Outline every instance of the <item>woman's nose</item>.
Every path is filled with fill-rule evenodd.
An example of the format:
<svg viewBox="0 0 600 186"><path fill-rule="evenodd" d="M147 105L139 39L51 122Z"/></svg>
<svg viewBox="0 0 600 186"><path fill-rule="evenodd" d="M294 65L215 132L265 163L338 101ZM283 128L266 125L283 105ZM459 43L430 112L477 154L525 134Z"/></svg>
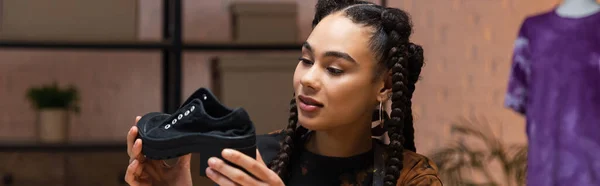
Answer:
<svg viewBox="0 0 600 186"><path fill-rule="evenodd" d="M319 70L316 66L311 66L307 71L302 77L300 82L302 86L308 89L308 90L304 90L306 91L310 90L313 91L318 91L321 87L320 78L320 74L321 74Z"/></svg>

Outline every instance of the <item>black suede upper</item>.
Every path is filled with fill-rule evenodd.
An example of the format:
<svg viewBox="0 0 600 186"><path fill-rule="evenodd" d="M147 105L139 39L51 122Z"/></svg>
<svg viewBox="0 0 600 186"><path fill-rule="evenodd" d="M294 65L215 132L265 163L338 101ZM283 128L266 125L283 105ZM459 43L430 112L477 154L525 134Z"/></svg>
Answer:
<svg viewBox="0 0 600 186"><path fill-rule="evenodd" d="M147 136L153 138L159 138L174 137L189 134L195 134L200 133L210 135L214 135L222 137L230 137L243 136L254 133L254 128L247 112L243 108L230 109L222 105L207 89L202 88L193 93L176 112L170 115L164 114L158 114L149 120L145 125L145 131Z"/></svg>

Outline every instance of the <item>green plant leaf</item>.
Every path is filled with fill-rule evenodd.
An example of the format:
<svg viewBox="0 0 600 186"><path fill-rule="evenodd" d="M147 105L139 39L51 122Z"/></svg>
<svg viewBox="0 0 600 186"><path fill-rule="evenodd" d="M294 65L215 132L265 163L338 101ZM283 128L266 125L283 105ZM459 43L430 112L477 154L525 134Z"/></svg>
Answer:
<svg viewBox="0 0 600 186"><path fill-rule="evenodd" d="M475 117L468 119L460 117L457 121L452 123L451 130L452 133L461 137L461 139L478 140L484 143L485 148L477 148L471 147L462 141L455 141L441 149L437 150L430 156L434 162L438 165L440 177L443 181L449 185L487 185L491 186L502 185L515 185L512 183L516 183L522 186L525 182L527 155L527 145L512 145L507 147L493 133L487 120L481 117ZM497 183L491 175L488 169L489 164L498 161L503 169L504 176L506 183L503 184ZM480 183L471 182L467 176L473 174L461 174L465 171L474 171L485 175L487 180Z"/></svg>
<svg viewBox="0 0 600 186"><path fill-rule="evenodd" d="M71 85L65 88L60 88L57 82L53 82L52 84L44 85L37 87L32 87L28 89L26 96L31 103L34 108L39 110L44 109L54 108L63 109L79 112L79 107L78 103L79 99L79 92L75 86Z"/></svg>

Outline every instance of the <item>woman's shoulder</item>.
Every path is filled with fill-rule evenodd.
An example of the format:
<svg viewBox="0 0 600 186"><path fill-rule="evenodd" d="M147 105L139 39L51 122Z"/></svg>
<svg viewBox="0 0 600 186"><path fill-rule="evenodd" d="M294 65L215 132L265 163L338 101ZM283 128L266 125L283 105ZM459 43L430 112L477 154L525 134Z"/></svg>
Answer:
<svg viewBox="0 0 600 186"><path fill-rule="evenodd" d="M404 150L403 155L403 168L400 176L398 181L398 185L423 186L441 186L442 183L438 175L438 168L432 160L425 156L408 150Z"/></svg>

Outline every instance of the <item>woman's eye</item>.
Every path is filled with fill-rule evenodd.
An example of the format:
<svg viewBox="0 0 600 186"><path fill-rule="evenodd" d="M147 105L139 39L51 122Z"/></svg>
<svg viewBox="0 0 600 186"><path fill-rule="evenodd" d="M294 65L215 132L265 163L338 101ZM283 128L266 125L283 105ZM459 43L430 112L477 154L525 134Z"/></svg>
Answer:
<svg viewBox="0 0 600 186"><path fill-rule="evenodd" d="M313 62L307 59L303 58L299 58L299 61L304 64L307 65L312 65L313 63Z"/></svg>
<svg viewBox="0 0 600 186"><path fill-rule="evenodd" d="M327 70L334 75L339 75L343 73L343 72L342 70L331 67L328 67Z"/></svg>
<svg viewBox="0 0 600 186"><path fill-rule="evenodd" d="M330 73L334 75L340 75L345 71L332 67L327 67L326 70ZM302 58L299 58L300 63L310 66L314 64L314 62L308 59L304 58L300 57Z"/></svg>

